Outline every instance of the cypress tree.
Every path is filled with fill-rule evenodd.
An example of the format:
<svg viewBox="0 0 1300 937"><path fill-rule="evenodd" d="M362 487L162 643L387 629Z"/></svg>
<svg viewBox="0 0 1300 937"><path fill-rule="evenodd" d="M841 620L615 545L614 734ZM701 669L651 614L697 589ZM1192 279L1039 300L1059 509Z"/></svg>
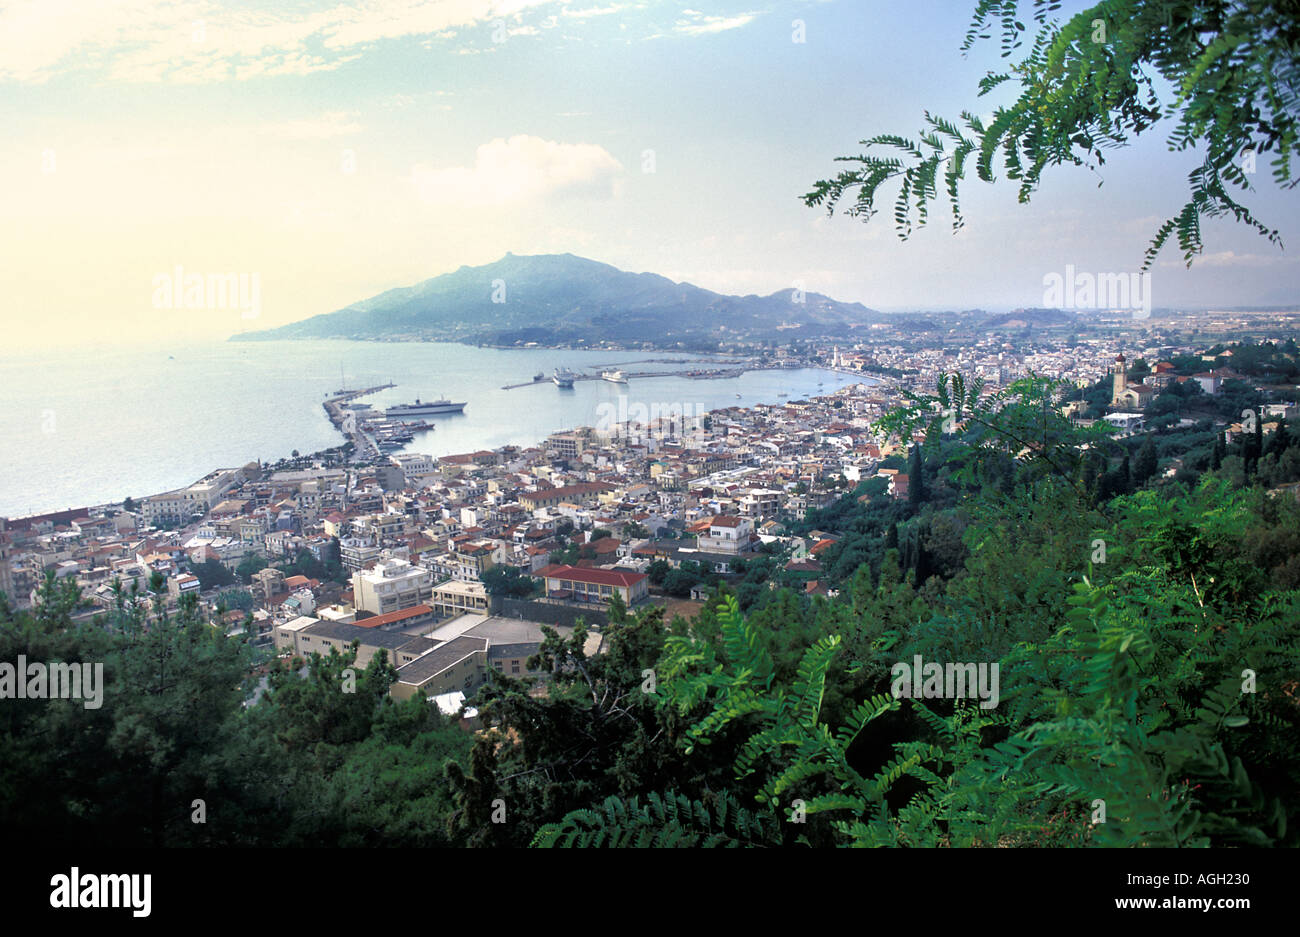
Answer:
<svg viewBox="0 0 1300 937"><path fill-rule="evenodd" d="M909 462L909 504L915 508L920 507L926 501L926 495L924 483L924 467L919 445L913 446Z"/></svg>
<svg viewBox="0 0 1300 937"><path fill-rule="evenodd" d="M1158 466L1158 457L1152 436L1148 434L1145 441L1138 454L1133 467L1133 479L1136 486L1140 487L1146 484L1156 473Z"/></svg>
<svg viewBox="0 0 1300 937"><path fill-rule="evenodd" d="M1289 437L1284 418L1279 418L1278 422L1278 426L1274 434L1270 439L1267 449L1267 453L1275 456L1279 460L1289 445Z"/></svg>

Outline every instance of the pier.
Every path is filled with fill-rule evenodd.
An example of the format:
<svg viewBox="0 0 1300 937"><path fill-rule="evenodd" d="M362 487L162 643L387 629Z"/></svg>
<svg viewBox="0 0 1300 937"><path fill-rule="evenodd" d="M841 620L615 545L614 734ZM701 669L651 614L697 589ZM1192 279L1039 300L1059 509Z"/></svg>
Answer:
<svg viewBox="0 0 1300 937"><path fill-rule="evenodd" d="M721 368L698 368L670 371L626 372L627 380L672 377L685 377L693 379L726 379L738 377L747 371L779 369L770 365L766 366L751 364L743 364L739 367ZM503 386L502 390L511 390L535 385L552 383L551 377L547 377L541 380L532 380ZM604 379L598 374L579 374L574 377L574 381L599 381Z"/></svg>
<svg viewBox="0 0 1300 937"><path fill-rule="evenodd" d="M323 405L332 424L350 441L354 444L354 460L366 460L378 458L381 454L374 442L362 429L355 417L350 430L346 425L346 417L342 405L363 396L397 386L391 383L358 390L340 390L334 396L326 400Z"/></svg>

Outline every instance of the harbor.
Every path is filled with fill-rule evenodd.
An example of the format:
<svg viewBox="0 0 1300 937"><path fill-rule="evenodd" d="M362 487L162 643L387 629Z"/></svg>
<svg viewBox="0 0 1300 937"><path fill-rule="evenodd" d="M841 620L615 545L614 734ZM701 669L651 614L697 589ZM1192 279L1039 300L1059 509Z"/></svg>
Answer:
<svg viewBox="0 0 1300 937"><path fill-rule="evenodd" d="M328 398L323 405L331 423L354 447L353 460L372 460L381 454L380 442L371 432L367 432L365 412L371 407L367 404L348 406L359 398L395 387L392 383L354 390L342 389L335 392L335 396Z"/></svg>
<svg viewBox="0 0 1300 937"><path fill-rule="evenodd" d="M626 386L631 380L657 378L682 377L697 380L713 380L737 378L747 371L770 370L780 370L780 365L762 365L746 362L728 362L740 366L717 368L697 368L668 371L626 371L613 366L602 368L593 373L577 373L569 371L559 376L536 375L530 380L501 386L503 390L511 390L543 384L555 383L567 388L577 381L604 381Z"/></svg>

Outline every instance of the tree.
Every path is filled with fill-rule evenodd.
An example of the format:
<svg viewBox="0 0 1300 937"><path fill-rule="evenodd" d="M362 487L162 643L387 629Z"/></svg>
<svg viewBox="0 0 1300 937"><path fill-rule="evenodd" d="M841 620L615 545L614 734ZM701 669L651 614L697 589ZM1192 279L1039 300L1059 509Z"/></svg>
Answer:
<svg viewBox="0 0 1300 937"><path fill-rule="evenodd" d="M252 580L252 576L264 569L269 565L265 559L255 554L249 554L237 566L235 571L241 582L248 585Z"/></svg>
<svg viewBox="0 0 1300 937"><path fill-rule="evenodd" d="M1158 466L1158 457L1153 438L1150 434L1148 434L1133 464L1133 483L1139 488L1145 485L1156 473Z"/></svg>
<svg viewBox="0 0 1300 937"><path fill-rule="evenodd" d="M927 221L929 204L943 189L951 205L954 231L963 225L958 192L973 159L978 179L993 183L998 154L1007 178L1019 182L1019 201L1029 202L1046 167L1067 164L1095 170L1104 164L1104 150L1125 145L1166 119L1175 120L1168 140L1171 150L1200 149L1205 157L1188 178L1190 197L1180 211L1160 225L1145 253L1144 271L1173 234L1188 265L1202 252L1201 218L1230 216L1280 245L1279 232L1260 222L1229 188L1251 193L1256 160L1267 159L1276 185L1292 189L1300 98L1300 69L1294 51L1300 41L1300 19L1288 2L1239 3L1232 0L1107 0L1077 13L1063 24L1051 16L1060 4L1037 0L1032 5L1038 32L1023 59L980 80L980 97L1011 84L1019 94L1010 106L995 108L989 121L964 110L959 123L926 112L925 128L916 140L883 133L861 142L871 153L838 159L858 166L815 184L803 201L832 210L854 189L857 199L846 213L871 219L885 183L902 179L893 214L900 239ZM980 0L962 47L964 52L999 28L1003 58L1011 56L1025 41L1018 0Z"/></svg>
<svg viewBox="0 0 1300 937"><path fill-rule="evenodd" d="M662 559L656 559L650 563L647 569L649 580L653 585L661 586L672 569L671 565L666 561Z"/></svg>
<svg viewBox="0 0 1300 937"><path fill-rule="evenodd" d="M481 578L489 595L525 598L533 595L539 591L539 581L510 565L497 564L484 571Z"/></svg>
<svg viewBox="0 0 1300 937"><path fill-rule="evenodd" d="M133 499L129 496L123 501L123 511L128 512L134 512L136 509L136 505Z"/></svg>
<svg viewBox="0 0 1300 937"><path fill-rule="evenodd" d="M256 606L255 597L246 589L234 588L221 591L217 596L217 601L228 610L236 609L247 612L253 610Z"/></svg>
<svg viewBox="0 0 1300 937"><path fill-rule="evenodd" d="M1278 418L1277 427L1270 440L1265 452L1279 459L1290 445L1288 432L1284 418Z"/></svg>
<svg viewBox="0 0 1300 937"><path fill-rule="evenodd" d="M926 502L926 495L924 475L924 465L922 460L921 449L920 445L914 445L909 457L908 497L909 503L915 510Z"/></svg>
<svg viewBox="0 0 1300 937"><path fill-rule="evenodd" d="M237 582L236 576L223 564L219 560L210 559L200 563L192 565L191 572L199 579L201 590L206 591L224 586L231 585Z"/></svg>

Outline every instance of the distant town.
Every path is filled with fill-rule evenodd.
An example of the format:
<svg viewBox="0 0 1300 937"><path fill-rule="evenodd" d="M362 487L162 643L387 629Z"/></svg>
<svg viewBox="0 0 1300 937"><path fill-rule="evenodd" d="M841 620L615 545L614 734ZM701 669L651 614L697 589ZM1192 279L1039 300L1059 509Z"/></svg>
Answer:
<svg viewBox="0 0 1300 937"><path fill-rule="evenodd" d="M808 594L828 594L817 556L840 536L834 529L791 534L786 527L874 478L878 498L907 498L909 488L904 441L879 435L875 422L900 405L909 391L932 392L941 374L956 372L991 394L1030 374L1061 380L1060 410L1078 423L1111 422L1118 436L1210 426L1229 442L1242 433L1241 414L1182 413L1184 398L1212 401L1235 389L1265 394L1264 433L1298 414L1296 384L1274 383L1233 367L1242 347L1195 338L1278 330L1278 314L1218 314L1174 335L1117 320L1111 328L1064 336L1057 330L988 334L962 347L838 341L746 359L743 343L728 350L759 367L816 367L870 378L823 395L697 413L689 401L649 401L628 381L625 406L602 423L553 434L529 448L507 447L441 456L385 451L363 395L379 388L341 389L325 406L347 442L335 449L270 464L216 468L187 487L109 504L0 521L0 588L20 609L36 602L47 577L76 581L85 603L77 615L87 621L127 600L161 611L195 594L203 616L232 635L243 634L266 652L302 657L358 643L358 667L382 649L398 668L393 696L424 694L455 714L485 680L489 668L518 675L542 643L544 625L569 633L580 618L593 628L589 651L598 654L609 601L616 596L629 609L657 603L689 618L716 582L738 572L753 555L776 555ZM1175 456L1162 465L1164 475L1177 475L1182 461ZM1007 329L1027 327L1013 316Z"/></svg>

